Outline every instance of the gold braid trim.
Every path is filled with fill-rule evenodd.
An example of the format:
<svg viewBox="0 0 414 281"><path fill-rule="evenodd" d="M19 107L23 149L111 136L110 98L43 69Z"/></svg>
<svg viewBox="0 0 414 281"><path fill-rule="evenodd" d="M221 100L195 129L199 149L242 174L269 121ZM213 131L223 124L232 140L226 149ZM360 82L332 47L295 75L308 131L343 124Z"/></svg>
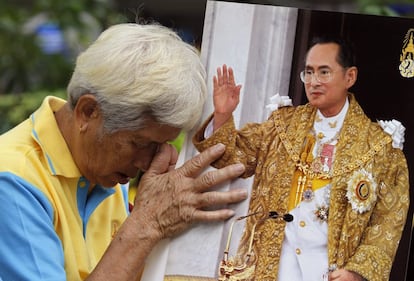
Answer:
<svg viewBox="0 0 414 281"><path fill-rule="evenodd" d="M373 159L374 155L383 149L386 145L393 140L390 138L381 138L378 143L373 146L373 149L368 150L367 152L358 158L351 162L345 165L339 167L335 167L332 175L322 174L318 177L315 175L312 177L316 177L324 179L330 179L328 178L339 176L352 171L360 167L361 167L369 161ZM285 132L286 128L285 124L281 118L281 114L275 114L275 126L280 138L282 142L286 148L291 159L295 162L296 166L306 174L310 174L309 168L306 163L301 163L300 158L301 149L297 146L292 145ZM341 133L340 137L341 141L350 139L350 137L345 134Z"/></svg>

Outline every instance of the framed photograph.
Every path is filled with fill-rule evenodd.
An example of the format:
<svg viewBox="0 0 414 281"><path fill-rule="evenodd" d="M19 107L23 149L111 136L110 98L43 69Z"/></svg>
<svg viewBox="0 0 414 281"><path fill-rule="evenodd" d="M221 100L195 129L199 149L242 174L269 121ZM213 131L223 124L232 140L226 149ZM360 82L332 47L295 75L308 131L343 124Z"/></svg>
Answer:
<svg viewBox="0 0 414 281"><path fill-rule="evenodd" d="M273 95L289 96L295 105L304 104L307 100L299 74L303 70L306 52L313 37L319 35L341 35L355 44L358 71L358 81L350 90L355 95L368 117L374 120L399 120L406 128L405 135L404 152L408 162L410 174L414 174L414 119L411 113L414 107L414 19L311 10L289 7L216 1L207 1L201 52L202 59L208 73L208 85L209 97L204 109L203 116L204 121L213 111L212 80L218 68L225 64L233 68L237 84L242 84L240 104L234 113L235 125L240 128L248 122L261 122L267 119L270 113L266 106ZM236 217L224 223L199 224L174 239L163 241L153 252L148 260L142 277L142 281L183 280L217 280L220 263L225 256L224 251L228 248L230 257L237 250L245 225L242 220L235 225L235 219L247 215L249 211L249 199L242 203L231 206L236 212ZM413 209L411 207L391 274L390 280L406 280L411 238ZM182 163L198 153L191 142L193 132L188 134L178 162ZM237 180L220 185L217 189L228 190L237 187L245 188L251 192L252 178ZM414 202L413 177L410 178L411 202ZM230 229L232 234L229 240Z"/></svg>

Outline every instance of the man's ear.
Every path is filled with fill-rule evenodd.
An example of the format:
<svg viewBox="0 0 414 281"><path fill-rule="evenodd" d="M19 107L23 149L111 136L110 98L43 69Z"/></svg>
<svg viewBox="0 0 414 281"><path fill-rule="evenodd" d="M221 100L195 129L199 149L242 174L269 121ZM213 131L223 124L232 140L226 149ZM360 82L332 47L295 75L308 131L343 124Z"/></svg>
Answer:
<svg viewBox="0 0 414 281"><path fill-rule="evenodd" d="M347 89L351 88L355 83L357 79L358 70L357 67L353 66L348 68L346 74Z"/></svg>
<svg viewBox="0 0 414 281"><path fill-rule="evenodd" d="M79 127L81 131L86 130L86 127L87 129L89 123L95 119L99 118L101 113L100 112L98 104L95 96L90 94L85 94L80 97L77 102L74 111L75 117L79 125Z"/></svg>

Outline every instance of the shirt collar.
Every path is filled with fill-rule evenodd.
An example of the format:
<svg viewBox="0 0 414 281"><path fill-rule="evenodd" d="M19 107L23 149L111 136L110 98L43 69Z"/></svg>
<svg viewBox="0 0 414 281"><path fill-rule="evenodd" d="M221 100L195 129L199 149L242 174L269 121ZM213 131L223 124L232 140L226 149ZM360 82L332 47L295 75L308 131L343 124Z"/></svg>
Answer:
<svg viewBox="0 0 414 281"><path fill-rule="evenodd" d="M69 178L82 176L74 161L66 142L61 133L55 118L54 113L67 103L65 100L56 97L48 96L43 101L40 107L31 115L32 127L32 136L39 145L44 155L48 162L49 169L51 174L64 176Z"/></svg>
<svg viewBox="0 0 414 281"><path fill-rule="evenodd" d="M348 98L346 98L345 103L341 110L337 115L330 117L324 117L320 110L318 109L316 114L320 117L318 119L322 121L320 126L323 126L323 124L335 123L335 128L332 128L336 131L341 128L342 128L345 118L347 112L349 107L349 103ZM324 130L330 130L330 128L326 126L325 126ZM318 126L316 121L315 119L314 125Z"/></svg>

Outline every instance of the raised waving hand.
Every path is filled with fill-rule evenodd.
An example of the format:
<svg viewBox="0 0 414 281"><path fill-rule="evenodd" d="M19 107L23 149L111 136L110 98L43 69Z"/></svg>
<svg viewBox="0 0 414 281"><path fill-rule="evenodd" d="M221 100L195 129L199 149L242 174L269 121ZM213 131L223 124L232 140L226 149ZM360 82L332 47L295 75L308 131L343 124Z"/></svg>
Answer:
<svg viewBox="0 0 414 281"><path fill-rule="evenodd" d="M213 123L214 131L221 127L232 115L233 112L236 108L239 102L240 92L242 85L236 85L234 77L233 69L224 64L223 66L217 68L217 75L213 77L213 92L214 114L214 121Z"/></svg>

